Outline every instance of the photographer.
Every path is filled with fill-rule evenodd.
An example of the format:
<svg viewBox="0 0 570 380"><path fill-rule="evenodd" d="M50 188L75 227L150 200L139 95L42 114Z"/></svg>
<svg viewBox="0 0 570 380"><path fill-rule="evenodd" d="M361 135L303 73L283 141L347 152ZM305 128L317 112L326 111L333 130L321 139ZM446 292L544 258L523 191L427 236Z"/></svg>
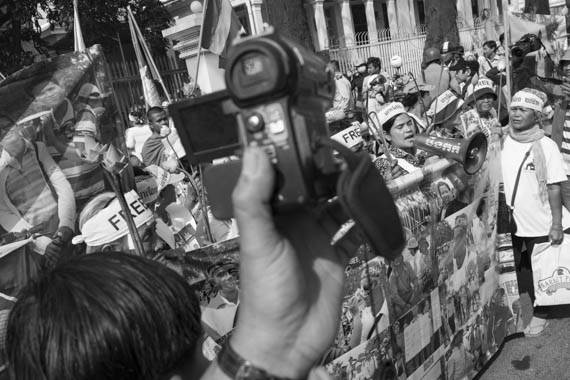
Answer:
<svg viewBox="0 0 570 380"><path fill-rule="evenodd" d="M182 278L164 267L136 257L119 254L82 256L69 261L26 289L11 313L8 329L7 345L12 375L19 380L36 379L57 380L118 379L197 379L204 373L205 365L199 349L202 332L200 327L198 301L194 293ZM240 281L240 307L236 328L228 344L204 374L203 379L230 379L236 376L227 360L247 361L267 373L258 376L272 376L294 379L306 378L314 364L331 344L339 325L346 260L330 247L330 237L316 218L305 210L273 219L270 204L274 188L275 174L267 155L260 148L246 148L241 175L233 194L234 211L241 232ZM312 371L310 379L328 379L326 372L322 369Z"/></svg>

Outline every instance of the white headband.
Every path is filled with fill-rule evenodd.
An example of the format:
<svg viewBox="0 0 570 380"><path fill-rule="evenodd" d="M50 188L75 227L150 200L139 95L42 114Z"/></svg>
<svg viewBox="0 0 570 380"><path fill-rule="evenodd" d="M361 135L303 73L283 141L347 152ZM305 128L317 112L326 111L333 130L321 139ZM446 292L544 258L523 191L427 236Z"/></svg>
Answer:
<svg viewBox="0 0 570 380"><path fill-rule="evenodd" d="M537 111L542 112L544 105L544 101L534 94L526 91L519 91L513 96L510 107L522 107L531 109Z"/></svg>
<svg viewBox="0 0 570 380"><path fill-rule="evenodd" d="M128 226L119 203L118 199L115 198L110 204L85 223L81 230L81 235L75 236L72 241L74 245L84 242L89 246L96 247L113 242L129 233ZM138 228L153 219L153 214L141 200L135 191L131 190L130 192L125 194L125 198L136 226Z"/></svg>

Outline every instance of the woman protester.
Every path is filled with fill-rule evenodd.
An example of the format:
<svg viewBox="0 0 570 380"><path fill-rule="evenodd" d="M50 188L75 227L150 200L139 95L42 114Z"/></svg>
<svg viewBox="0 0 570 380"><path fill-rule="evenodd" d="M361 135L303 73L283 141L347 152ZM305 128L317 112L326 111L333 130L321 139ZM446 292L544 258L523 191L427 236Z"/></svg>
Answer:
<svg viewBox="0 0 570 380"><path fill-rule="evenodd" d="M409 173L418 169L424 164L425 158L417 153L414 141L417 128L415 120L405 109L401 103L390 103L383 108L377 116L382 126L382 131L388 144L388 152L385 152L374 160L375 165L386 180L390 180Z"/></svg>
<svg viewBox="0 0 570 380"><path fill-rule="evenodd" d="M418 133L424 133L428 126L427 111L431 103L430 91L434 90L434 86L425 83L419 80L410 79L407 84L405 84L402 90L403 94L402 103L411 117L413 117L416 122Z"/></svg>
<svg viewBox="0 0 570 380"><path fill-rule="evenodd" d="M512 225L512 242L519 293L528 293L533 304L535 299L532 270L531 257L535 244L551 241L551 245L558 245L562 243L566 233L570 233L570 213L562 204L560 184L567 180L563 158L554 141L546 136L540 124L543 109L547 99L544 93L530 88L526 88L513 95L510 108L510 125L501 152L501 162L506 201L511 211L516 227ZM533 318L524 331L526 336L537 336L543 332L548 323L547 318L549 310L544 307L536 306Z"/></svg>

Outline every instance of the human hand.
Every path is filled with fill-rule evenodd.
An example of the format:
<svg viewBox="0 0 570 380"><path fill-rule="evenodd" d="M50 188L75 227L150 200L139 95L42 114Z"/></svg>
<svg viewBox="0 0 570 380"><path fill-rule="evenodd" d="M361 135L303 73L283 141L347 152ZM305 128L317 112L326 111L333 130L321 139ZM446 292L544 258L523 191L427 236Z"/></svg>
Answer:
<svg viewBox="0 0 570 380"><path fill-rule="evenodd" d="M270 204L275 185L275 174L268 157L261 149L248 147L245 151L241 176L233 193L234 214L240 231L240 282L241 294L237 325L230 341L235 351L258 367L265 369L272 375L291 378L305 378L310 369L332 343L339 326L345 267L348 260L339 256L330 245L330 236L317 221L316 217L305 210L299 210L273 217Z"/></svg>
<svg viewBox="0 0 570 380"><path fill-rule="evenodd" d="M55 234L53 239L65 244L69 243L72 239L74 235L74 231L69 227L65 226L61 226Z"/></svg>
<svg viewBox="0 0 570 380"><path fill-rule="evenodd" d="M562 226L553 225L550 230L549 237L552 245L559 245L563 242L564 236L563 229L562 231Z"/></svg>
<svg viewBox="0 0 570 380"><path fill-rule="evenodd" d="M570 83L567 83L565 82L561 84L560 87L561 90L563 95L567 97L570 97Z"/></svg>
<svg viewBox="0 0 570 380"><path fill-rule="evenodd" d="M406 173L398 164L397 160L395 160L390 164L391 166L391 178L394 179L395 179L406 174Z"/></svg>

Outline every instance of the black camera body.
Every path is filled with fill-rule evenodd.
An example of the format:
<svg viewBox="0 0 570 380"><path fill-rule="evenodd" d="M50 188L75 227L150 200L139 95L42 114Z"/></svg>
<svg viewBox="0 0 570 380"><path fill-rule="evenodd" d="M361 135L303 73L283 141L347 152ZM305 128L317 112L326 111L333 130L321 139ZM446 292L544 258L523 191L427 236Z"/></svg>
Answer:
<svg viewBox="0 0 570 380"><path fill-rule="evenodd" d="M318 140L330 136L324 113L331 107L335 92L333 73L327 69L327 63L300 45L280 35L271 28L263 34L242 39L231 48L227 61L227 68L225 76L227 91L172 104L169 109L185 146L191 164L207 163L214 159L240 154L245 146L259 146L268 153L276 169L277 179L274 207L279 211L322 200L334 196L339 169L331 148L320 146ZM224 219L231 216L230 193L234 186L227 182L228 178L237 179L241 167L235 162L209 167L205 173L205 182L214 215L218 218ZM219 184L223 182L227 183L222 190Z"/></svg>
<svg viewBox="0 0 570 380"><path fill-rule="evenodd" d="M542 46L542 42L538 36L531 34L527 34L523 36L512 46L511 51L512 55L515 57L521 58L532 52L539 50Z"/></svg>

